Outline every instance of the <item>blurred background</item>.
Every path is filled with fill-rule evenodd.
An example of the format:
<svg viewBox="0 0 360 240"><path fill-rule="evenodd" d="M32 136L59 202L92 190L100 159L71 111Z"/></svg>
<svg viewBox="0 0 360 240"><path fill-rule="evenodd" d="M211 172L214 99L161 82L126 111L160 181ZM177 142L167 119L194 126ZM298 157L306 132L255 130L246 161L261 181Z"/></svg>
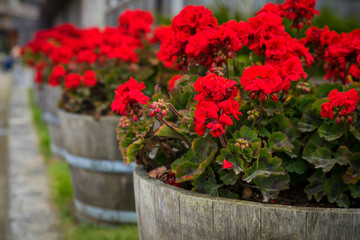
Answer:
<svg viewBox="0 0 360 240"><path fill-rule="evenodd" d="M281 0L0 0L0 52L8 54L12 48L17 45L24 45L32 38L35 31L39 29L50 28L61 23L70 22L80 27L85 27L96 26L103 27L107 25L117 25L117 19L120 13L127 9L133 9L137 8L149 10L156 16L157 23L169 23L171 18L179 12L185 5L203 5L213 10L214 14L220 22L226 21L230 18L245 19L251 16L265 4L269 2L280 3L285 2ZM340 32L346 32L357 27L360 21L360 15L357 13L360 8L360 0L318 0L316 6L317 9L321 11L321 16L317 16L314 20L314 25L329 25L330 29Z"/></svg>

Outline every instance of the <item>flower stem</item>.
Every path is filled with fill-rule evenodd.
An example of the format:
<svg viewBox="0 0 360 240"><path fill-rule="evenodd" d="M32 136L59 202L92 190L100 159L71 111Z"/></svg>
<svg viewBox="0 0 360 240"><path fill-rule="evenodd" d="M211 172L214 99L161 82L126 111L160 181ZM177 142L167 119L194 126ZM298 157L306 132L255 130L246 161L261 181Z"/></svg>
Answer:
<svg viewBox="0 0 360 240"><path fill-rule="evenodd" d="M348 73L349 70L351 65L351 62L348 62L346 65L344 75L344 79L343 77L342 82L343 86L345 86Z"/></svg>
<svg viewBox="0 0 360 240"><path fill-rule="evenodd" d="M171 103L167 103L167 104L170 108L178 117L182 117L182 116L177 110Z"/></svg>
<svg viewBox="0 0 360 240"><path fill-rule="evenodd" d="M296 37L297 40L299 38L300 28L297 28Z"/></svg>
<svg viewBox="0 0 360 240"><path fill-rule="evenodd" d="M225 135L220 135L220 140L223 148L226 148L227 144L226 142Z"/></svg>
<svg viewBox="0 0 360 240"><path fill-rule="evenodd" d="M260 102L260 111L259 120L257 128L258 132L260 128L263 115L263 99L261 99Z"/></svg>
<svg viewBox="0 0 360 240"><path fill-rule="evenodd" d="M237 52L233 51L233 68L234 74L236 77L236 53Z"/></svg>
<svg viewBox="0 0 360 240"><path fill-rule="evenodd" d="M169 124L164 120L161 118L160 118L156 115L155 114L156 119L161 122L165 124L168 127L182 139L188 146L189 147L191 147L191 142L187 139L181 134L178 132Z"/></svg>
<svg viewBox="0 0 360 240"><path fill-rule="evenodd" d="M227 79L230 79L229 70L228 61L225 62L226 67Z"/></svg>
<svg viewBox="0 0 360 240"><path fill-rule="evenodd" d="M317 63L312 71L308 76L305 81L308 81L313 75L314 74L315 74L317 70L318 70L321 65L321 61L317 62Z"/></svg>

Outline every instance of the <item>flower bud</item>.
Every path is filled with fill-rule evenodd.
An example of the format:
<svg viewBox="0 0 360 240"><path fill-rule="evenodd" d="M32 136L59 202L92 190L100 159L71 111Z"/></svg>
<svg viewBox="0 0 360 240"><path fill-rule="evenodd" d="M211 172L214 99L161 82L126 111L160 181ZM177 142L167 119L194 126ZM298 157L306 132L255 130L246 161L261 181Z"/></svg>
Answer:
<svg viewBox="0 0 360 240"><path fill-rule="evenodd" d="M352 122L352 118L349 114L348 119L351 123Z"/></svg>

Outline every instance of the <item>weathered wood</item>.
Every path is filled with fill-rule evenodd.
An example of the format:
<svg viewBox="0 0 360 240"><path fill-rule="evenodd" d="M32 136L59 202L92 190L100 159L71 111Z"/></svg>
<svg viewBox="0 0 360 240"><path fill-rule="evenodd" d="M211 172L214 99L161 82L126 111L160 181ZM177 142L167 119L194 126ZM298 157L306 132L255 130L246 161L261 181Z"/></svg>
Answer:
<svg viewBox="0 0 360 240"><path fill-rule="evenodd" d="M48 85L44 85L44 89L46 101L46 111L51 114L55 116L57 116L58 107L60 99L61 99L62 91L60 86L56 87L52 87Z"/></svg>
<svg viewBox="0 0 360 240"><path fill-rule="evenodd" d="M174 187L148 177L146 171L137 165L134 170L135 196L138 218L138 226L140 239L147 240L159 239L166 240L195 240L200 239L233 240L251 240L258 239L262 240L297 239L311 240L313 239L356 240L360 239L360 209L337 209L294 207L290 206L263 204L245 201L211 197ZM170 227L166 236L166 227Z"/></svg>
<svg viewBox="0 0 360 240"><path fill-rule="evenodd" d="M101 117L97 122L93 116L69 113L62 110L58 112L62 128L65 148L68 152L74 155L84 157L88 157L96 159L118 160L122 159L121 153L118 145L116 129L120 117Z"/></svg>
<svg viewBox="0 0 360 240"><path fill-rule="evenodd" d="M67 152L66 157L70 165L74 197L75 202L79 203L86 207L97 208L96 213L99 213L98 209L112 212L110 215L105 213L99 218L87 213L75 204L77 211L77 215L84 221L102 225L107 224L117 224L122 221L115 217L104 217L108 220L104 220L103 215L112 216L116 215L120 212L131 213L135 216L134 186L132 172L119 172L115 169L109 169L98 171L93 164L98 163L110 162L111 163L122 162L122 158L118 146L115 129L119 119L115 117L110 118L106 117L102 118L97 122L90 116L69 113L59 110L59 116L64 138L65 148ZM69 160L74 157L81 157L92 163L85 169L79 165L71 165L71 164L75 164Z"/></svg>

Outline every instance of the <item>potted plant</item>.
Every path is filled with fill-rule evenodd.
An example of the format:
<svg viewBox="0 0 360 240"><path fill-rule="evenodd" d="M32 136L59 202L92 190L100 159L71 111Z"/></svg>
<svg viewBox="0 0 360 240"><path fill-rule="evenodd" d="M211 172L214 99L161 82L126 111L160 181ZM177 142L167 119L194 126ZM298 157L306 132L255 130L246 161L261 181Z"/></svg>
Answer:
<svg viewBox="0 0 360 240"><path fill-rule="evenodd" d="M176 80L169 97L155 95L150 100L134 97L130 100L118 97L113 102L123 116L120 120L118 128L119 147L127 164L135 161L138 165L134 171L135 195L140 239L357 239L359 235L358 224L360 220L359 199L360 184L357 163L360 158L360 141L358 116L360 112L358 91L347 82L359 78L360 35L358 30L339 34L328 29L308 28L305 38L298 40L285 31L282 16L291 20L296 36L317 12L314 8L316 1L286 1L283 5L268 4L253 17L244 22L231 21L219 26L209 10L201 6L187 6L174 18L168 32L169 38L161 44L158 58L183 70L187 74ZM325 83L317 87L309 79L322 64L330 80L338 83ZM129 87L126 96L141 96L137 87L135 95ZM305 68L310 68L310 73L306 75ZM118 87L125 90L125 84Z"/></svg>
<svg viewBox="0 0 360 240"><path fill-rule="evenodd" d="M49 85L62 85L62 94L59 104L59 115L65 150L65 157L70 166L74 191L74 201L78 216L85 221L100 224L108 224L113 225L122 222L136 222L136 218L133 193L132 166L128 166L122 162L122 157L118 147L115 130L119 120L111 110L111 100L118 84L126 81L132 77L136 77L149 90L145 94L150 95L161 93L164 83L171 76L173 69L166 70L160 61L156 57L155 51L157 39L150 36L153 18L150 12L139 10L125 11L119 18L119 27L106 27L103 31L97 28L85 29L78 29L68 25L48 30L46 36L47 41L56 42L47 56L52 67L48 77Z"/></svg>

